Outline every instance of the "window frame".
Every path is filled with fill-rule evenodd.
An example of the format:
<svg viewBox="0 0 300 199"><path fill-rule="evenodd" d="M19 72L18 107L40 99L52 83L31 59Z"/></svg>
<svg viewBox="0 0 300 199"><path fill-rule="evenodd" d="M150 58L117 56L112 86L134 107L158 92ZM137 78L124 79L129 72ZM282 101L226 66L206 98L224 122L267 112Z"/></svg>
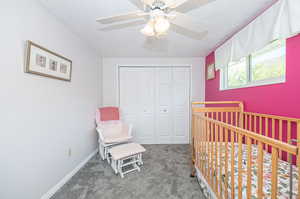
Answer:
<svg viewBox="0 0 300 199"><path fill-rule="evenodd" d="M284 67L285 73L283 76L274 78L270 78L261 80L252 80L252 65L251 60L252 55L250 54L249 56L245 57L246 59L246 67L247 79L246 84L241 85L239 86L229 87L228 84L228 71L229 63L224 69L220 69L220 90L228 90L235 89L252 87L268 85L284 83L286 82L286 53L285 56L285 62ZM285 49L286 47L286 41L285 43Z"/></svg>

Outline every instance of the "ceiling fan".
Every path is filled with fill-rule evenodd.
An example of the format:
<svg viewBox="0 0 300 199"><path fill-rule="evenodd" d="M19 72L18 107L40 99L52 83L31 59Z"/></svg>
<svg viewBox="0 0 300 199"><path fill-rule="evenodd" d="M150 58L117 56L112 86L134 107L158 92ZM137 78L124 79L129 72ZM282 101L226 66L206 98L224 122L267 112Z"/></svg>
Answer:
<svg viewBox="0 0 300 199"><path fill-rule="evenodd" d="M187 36L191 35L190 32L195 36L194 39L197 38L197 33L202 38L205 31L202 26L198 23L194 23L192 18L185 14L181 12L176 10L184 8L184 6L190 6L191 9L201 6L215 0L128 0L141 10L137 11L110 17L100 18L96 19L96 21L102 24L113 24L119 22L136 19L143 19L142 23L146 24L142 30L141 28L141 33L149 37L154 37L158 38L162 36L167 34L170 28L174 31L180 34L184 34L184 31L188 33ZM110 27L105 27L102 29L103 31L112 30L118 28L122 28L133 25L137 25L141 23L137 22L122 24L117 24ZM185 9L183 12L187 11Z"/></svg>

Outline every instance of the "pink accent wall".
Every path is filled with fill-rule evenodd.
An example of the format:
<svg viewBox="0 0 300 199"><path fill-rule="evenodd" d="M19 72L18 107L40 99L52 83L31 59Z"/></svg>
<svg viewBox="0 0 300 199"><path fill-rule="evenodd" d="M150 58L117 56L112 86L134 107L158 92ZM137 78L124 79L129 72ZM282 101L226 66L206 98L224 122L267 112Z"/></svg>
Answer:
<svg viewBox="0 0 300 199"><path fill-rule="evenodd" d="M220 75L218 70L216 73L216 78L212 80L207 80L206 82L205 97L206 101L226 101L230 100L239 101L243 101L245 105L245 110L251 112L263 113L284 116L300 118L300 35L296 36L288 39L286 46L286 82L284 83L270 85L236 89L227 90L221 91L219 90L220 82ZM214 62L214 51L206 57L206 66Z"/></svg>

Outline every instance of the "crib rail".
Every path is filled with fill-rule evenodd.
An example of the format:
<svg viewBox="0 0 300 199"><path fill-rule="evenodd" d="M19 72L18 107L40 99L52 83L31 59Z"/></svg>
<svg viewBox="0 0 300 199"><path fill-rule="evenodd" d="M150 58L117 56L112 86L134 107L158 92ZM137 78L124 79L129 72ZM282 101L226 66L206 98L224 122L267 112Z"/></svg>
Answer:
<svg viewBox="0 0 300 199"><path fill-rule="evenodd" d="M299 119L287 117L272 115L258 113L244 112L244 128L251 131L255 132L268 137L274 138L283 142L289 143L290 144L294 144L292 140L297 140L297 139L300 135L298 135L299 131L297 133L297 125L300 121ZM279 157L281 159L287 160L291 163L292 162L292 158L282 151L278 151ZM264 146L264 150L271 152L271 147L265 144Z"/></svg>
<svg viewBox="0 0 300 199"><path fill-rule="evenodd" d="M271 194L269 198L278 198L278 162L284 156L288 157L289 163L295 162L299 168L300 164L299 145L300 120L299 119L246 112L243 111L243 106L241 102L232 101L230 102L201 102L193 103L192 130L193 156L194 164L200 171L218 198L251 198L252 194L252 174L257 167L257 183L256 194L257 198L265 198L265 194L263 190L264 182L264 156L267 152L271 153L271 161L272 167ZM216 105L224 104L233 106L219 107L195 107L202 104L211 105L218 104ZM246 194L243 196L242 184L246 179ZM257 160L254 162L252 155L253 150L257 151ZM300 183L298 183L298 193L297 198L300 198ZM235 168L237 171L238 177L233 176ZM296 137L293 138L292 131L296 131ZM246 149L246 158L241 156ZM300 176L300 168L297 175ZM295 138L297 142L292 143Z"/></svg>

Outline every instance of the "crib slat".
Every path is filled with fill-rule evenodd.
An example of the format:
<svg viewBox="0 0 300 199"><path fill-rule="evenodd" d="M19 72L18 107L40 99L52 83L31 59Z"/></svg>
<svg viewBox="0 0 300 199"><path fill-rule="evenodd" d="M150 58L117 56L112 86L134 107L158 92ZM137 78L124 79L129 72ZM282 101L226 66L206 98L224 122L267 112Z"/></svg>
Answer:
<svg viewBox="0 0 300 199"><path fill-rule="evenodd" d="M243 113L244 115L243 109L243 107L240 111L239 113L238 111L239 119L239 126L240 128L244 128L244 120Z"/></svg>
<svg viewBox="0 0 300 199"><path fill-rule="evenodd" d="M238 112L235 112L235 117L234 115L235 120L234 118L235 122L235 126L238 127L239 127L238 116ZM235 137L235 142L238 143L238 135L236 132Z"/></svg>
<svg viewBox="0 0 300 199"><path fill-rule="evenodd" d="M277 194L278 178L278 149L274 147L272 149L272 188L271 193L272 199L277 199Z"/></svg>
<svg viewBox="0 0 300 199"><path fill-rule="evenodd" d="M234 154L235 156L235 150L234 137L234 133L233 131L229 132L231 133L231 198L235 198L235 190L234 175L235 172L234 171L235 158Z"/></svg>
<svg viewBox="0 0 300 199"><path fill-rule="evenodd" d="M269 137L269 131L268 126L269 124L269 120L266 116L265 118L265 136ZM268 151L268 144L266 144L265 147L266 147L266 151Z"/></svg>
<svg viewBox="0 0 300 199"><path fill-rule="evenodd" d="M202 137L203 135L202 142L202 159L203 157L202 162L202 168L203 172L202 170L202 174L205 178L205 161L206 163L205 158L205 153L206 155L205 150L205 142L206 144L205 140L206 128L206 123L204 118L202 118L203 129L202 132L203 130Z"/></svg>
<svg viewBox="0 0 300 199"><path fill-rule="evenodd" d="M224 113L225 112L221 112L221 120L223 123L224 119L223 121Z"/></svg>
<svg viewBox="0 0 300 199"><path fill-rule="evenodd" d="M203 132L204 124L203 126L203 121L199 116L199 128L201 133L199 135L199 139L198 137L199 141L199 150L198 148L200 155L200 163L199 161L201 172L203 172L203 166L204 162L203 159L204 157L202 145L203 145Z"/></svg>
<svg viewBox="0 0 300 199"><path fill-rule="evenodd" d="M215 143L214 141L215 145L215 171L214 169L215 173L215 189L216 193L219 193L218 188L219 183L218 176L218 154L219 148L218 139L219 135L218 137L219 131L218 133L219 129L219 126L217 125L215 125Z"/></svg>
<svg viewBox="0 0 300 199"><path fill-rule="evenodd" d="M204 134L204 144L205 150L204 148L205 152L204 150L205 154L205 165L204 163L205 169L208 165L209 155L208 145L209 141L209 122L207 121L208 117L207 116L204 120L205 125Z"/></svg>
<svg viewBox="0 0 300 199"><path fill-rule="evenodd" d="M282 120L279 120L279 140L282 141ZM279 156L281 160L282 158L282 152L283 151L279 150Z"/></svg>
<svg viewBox="0 0 300 199"><path fill-rule="evenodd" d="M238 134L238 199L242 199L242 135L240 134Z"/></svg>
<svg viewBox="0 0 300 199"><path fill-rule="evenodd" d="M201 169L201 154L199 148L200 150L199 146L200 144L201 130L200 117L198 116L196 116L196 130L195 134L196 132L195 139L196 137L195 144L196 160L195 159L196 163L196 164L199 169Z"/></svg>
<svg viewBox="0 0 300 199"><path fill-rule="evenodd" d="M290 145L291 143L291 123L289 120L287 123L287 141ZM292 160L290 155L288 155L288 161L290 164Z"/></svg>
<svg viewBox="0 0 300 199"><path fill-rule="evenodd" d="M204 123L205 121L205 155L204 170L205 170L204 173L205 178L207 179L207 175L206 171L207 173L206 167L207 169L208 156L208 152L207 148L208 138L207 134L208 132L208 123L206 119L206 117ZM207 118L207 115L206 116Z"/></svg>
<svg viewBox="0 0 300 199"><path fill-rule="evenodd" d="M210 173L211 163L212 159L211 161L211 122L208 121L208 133L207 131L208 137L208 144L207 142L208 148L208 159L207 172L208 182L211 186L211 177Z"/></svg>
<svg viewBox="0 0 300 199"><path fill-rule="evenodd" d="M196 132L195 139L194 144L195 142L195 149L196 157L195 161L197 162L195 162L198 168L200 167L201 170L201 162L200 164L201 154L199 152L199 136L200 138L199 134L200 132L199 125L200 127L199 122L199 118L200 117L196 116Z"/></svg>
<svg viewBox="0 0 300 199"><path fill-rule="evenodd" d="M214 168L213 161L213 125L214 124L210 123L211 128L210 129L210 161L211 159L210 165L211 163L210 168L210 173L209 171L210 179L210 186L213 187L213 166Z"/></svg>
<svg viewBox="0 0 300 199"><path fill-rule="evenodd" d="M272 138L275 138L275 119L272 118Z"/></svg>
<svg viewBox="0 0 300 199"><path fill-rule="evenodd" d="M197 164L198 167L201 171L201 165L202 167L201 160L201 154L199 144L200 146L201 140L201 128L200 121L200 117L197 117L197 128L198 132L197 130L196 145L196 147L197 161L198 159Z"/></svg>
<svg viewBox="0 0 300 199"><path fill-rule="evenodd" d="M229 118L228 113L227 111L225 114L225 123L230 124L228 122Z"/></svg>
<svg viewBox="0 0 300 199"><path fill-rule="evenodd" d="M254 132L257 132L257 119L255 114L254 117ZM258 142L256 139L256 143L255 140L253 141L257 144L258 144Z"/></svg>
<svg viewBox="0 0 300 199"><path fill-rule="evenodd" d="M263 135L262 134L263 132L262 129L262 117L259 117L259 132L258 130L259 134Z"/></svg>
<svg viewBox="0 0 300 199"><path fill-rule="evenodd" d="M225 198L228 198L229 193L227 192L229 191L228 188L229 181L228 170L228 148L229 136L229 132L227 128L225 130ZM227 111L225 114L225 123L228 124L229 124L229 114Z"/></svg>
<svg viewBox="0 0 300 199"><path fill-rule="evenodd" d="M248 137L247 140L247 199L251 199L252 191L251 193L252 183L252 143L251 138Z"/></svg>
<svg viewBox="0 0 300 199"><path fill-rule="evenodd" d="M248 129L248 114L245 113L245 120L244 118L245 124L245 129L249 130Z"/></svg>
<svg viewBox="0 0 300 199"><path fill-rule="evenodd" d="M297 124L297 146L299 150L300 148L300 121L298 121ZM300 166L300 153L298 153L297 158L298 174L299 177L300 175L300 168L299 170ZM300 199L300 184L298 181L298 194L297 198Z"/></svg>
<svg viewBox="0 0 300 199"><path fill-rule="evenodd" d="M275 138L275 134L276 136L275 131L276 131L275 126L275 120L276 119L272 118L272 138Z"/></svg>
<svg viewBox="0 0 300 199"><path fill-rule="evenodd" d="M194 152L194 157L193 164L196 165L197 165L198 156L197 149L197 136L198 138L197 133L197 125L198 127L197 120L197 116L195 116L194 120L195 124L194 122L195 129L194 138L194 144L193 142L194 146L194 149L193 154Z"/></svg>
<svg viewBox="0 0 300 199"><path fill-rule="evenodd" d="M228 140L229 142L228 137L228 129L225 129L225 198L227 199L228 197L228 180L229 182L228 173Z"/></svg>
<svg viewBox="0 0 300 199"><path fill-rule="evenodd" d="M220 193L222 199L223 197L223 191L222 180L223 164L222 158L224 153L224 147L223 136L224 130L223 126L220 126L220 147L219 158L220 164L219 177Z"/></svg>
<svg viewBox="0 0 300 199"><path fill-rule="evenodd" d="M211 162L210 156L211 158L210 153L210 130L211 132L210 127L210 123L211 122L207 121L207 158L208 160L206 164L207 166L206 170L207 168L207 175L208 183L210 183L210 176L211 176L209 172L210 172L210 160Z"/></svg>
<svg viewBox="0 0 300 199"><path fill-rule="evenodd" d="M249 130L252 131L252 115L249 114Z"/></svg>
<svg viewBox="0 0 300 199"><path fill-rule="evenodd" d="M202 167L203 171L202 173L204 177L206 177L205 172L206 172L205 167L206 169L205 163L206 165L206 153L207 155L206 150L206 130L207 132L206 127L207 129L206 124L206 120L202 118L203 128L203 141L202 146L203 150L202 148L203 152L202 150L203 156L203 163Z"/></svg>
<svg viewBox="0 0 300 199"><path fill-rule="evenodd" d="M215 157L215 169L216 167L215 171L216 179L215 189L218 194L219 194L218 187L219 187L219 183L218 176L219 178L218 171L219 168L218 161L219 156L218 155L220 147L219 142L219 133L220 127L221 126L217 125L215 127L215 149L216 147L215 152L216 150ZM217 112L216 120L219 121L219 112Z"/></svg>
<svg viewBox="0 0 300 199"><path fill-rule="evenodd" d="M200 124L201 120L200 117L197 117L198 132L197 135L197 155L199 156L198 161L198 167L201 171L202 169L202 163L201 159L202 161L201 146L200 148L201 142L201 122Z"/></svg>
<svg viewBox="0 0 300 199"><path fill-rule="evenodd" d="M264 143L260 142L258 144L258 158L257 162L258 166L257 177L258 177L257 194L258 199L262 199L263 197L263 144Z"/></svg>
<svg viewBox="0 0 300 199"><path fill-rule="evenodd" d="M255 115L254 116L254 132L257 132L257 119Z"/></svg>
<svg viewBox="0 0 300 199"><path fill-rule="evenodd" d="M212 167L212 172L213 184L212 188L216 191L215 187L216 185L215 170L216 170L215 166L216 158L215 160L216 155L215 157L216 151L216 140L215 142L216 134L216 124L213 124L213 129L212 134L213 132L212 147L212 160L213 158Z"/></svg>
<svg viewBox="0 0 300 199"><path fill-rule="evenodd" d="M209 179L208 169L209 167L209 123L206 119L205 124L206 122L206 136L205 134L206 138L206 145L205 143L206 147L206 156L205 169L205 173L206 179Z"/></svg>
<svg viewBox="0 0 300 199"><path fill-rule="evenodd" d="M199 128L198 144L198 149L200 158L199 159L199 164L200 168L199 168L203 173L203 155L202 151L203 135L203 127L202 120L199 116L198 120Z"/></svg>

